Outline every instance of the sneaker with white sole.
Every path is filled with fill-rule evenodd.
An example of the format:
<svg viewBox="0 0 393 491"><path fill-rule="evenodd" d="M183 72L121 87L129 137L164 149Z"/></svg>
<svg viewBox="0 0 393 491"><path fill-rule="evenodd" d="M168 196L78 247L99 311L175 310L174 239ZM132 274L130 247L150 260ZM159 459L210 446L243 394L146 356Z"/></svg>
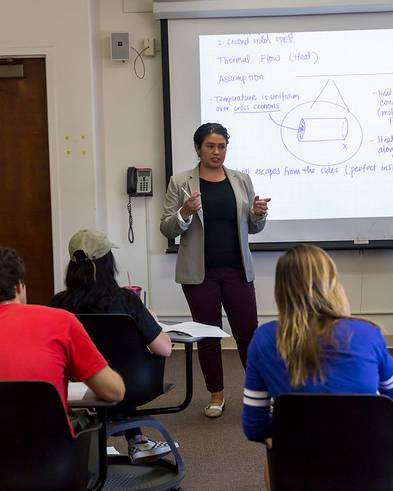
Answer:
<svg viewBox="0 0 393 491"><path fill-rule="evenodd" d="M135 464L151 462L158 459L171 452L170 445L166 442L152 440L148 438L141 442L135 442L130 439L128 446L128 452L132 463ZM177 449L179 447L178 443L174 442Z"/></svg>

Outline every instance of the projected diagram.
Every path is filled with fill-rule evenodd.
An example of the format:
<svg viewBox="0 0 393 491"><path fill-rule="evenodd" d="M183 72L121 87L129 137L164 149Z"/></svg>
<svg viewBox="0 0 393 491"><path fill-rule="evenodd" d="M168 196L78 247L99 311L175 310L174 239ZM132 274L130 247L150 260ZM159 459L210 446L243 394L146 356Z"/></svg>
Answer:
<svg viewBox="0 0 393 491"><path fill-rule="evenodd" d="M277 123L269 113L272 121L280 126L281 136L283 144L290 154L299 160L312 165L327 166L337 165L345 162L352 158L360 149L363 139L362 127L356 117L351 113L340 92L336 83L332 80L328 80L316 99L297 105L286 114L281 123Z"/></svg>

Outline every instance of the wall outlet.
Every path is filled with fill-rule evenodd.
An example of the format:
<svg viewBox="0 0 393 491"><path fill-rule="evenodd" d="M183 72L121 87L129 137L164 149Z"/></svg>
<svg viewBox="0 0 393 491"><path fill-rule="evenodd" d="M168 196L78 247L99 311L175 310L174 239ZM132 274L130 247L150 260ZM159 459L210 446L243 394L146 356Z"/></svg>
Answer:
<svg viewBox="0 0 393 491"><path fill-rule="evenodd" d="M144 41L143 51L143 55L148 56L154 56L156 52L156 48L155 44L156 42L155 38L145 38Z"/></svg>

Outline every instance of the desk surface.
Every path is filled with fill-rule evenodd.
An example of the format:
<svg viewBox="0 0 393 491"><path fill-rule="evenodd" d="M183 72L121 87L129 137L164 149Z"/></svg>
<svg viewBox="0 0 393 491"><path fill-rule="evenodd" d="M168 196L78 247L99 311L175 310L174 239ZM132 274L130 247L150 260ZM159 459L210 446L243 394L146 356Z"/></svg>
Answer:
<svg viewBox="0 0 393 491"><path fill-rule="evenodd" d="M177 343L175 342L186 344L191 344L204 338L202 337L194 337L186 334L178 333L180 332L169 331L168 334L172 342Z"/></svg>
<svg viewBox="0 0 393 491"><path fill-rule="evenodd" d="M68 385L68 407L81 407L82 403L84 407L110 407L115 406L119 402L113 401L105 401L101 399L97 398L94 392L87 387L83 382L70 382Z"/></svg>

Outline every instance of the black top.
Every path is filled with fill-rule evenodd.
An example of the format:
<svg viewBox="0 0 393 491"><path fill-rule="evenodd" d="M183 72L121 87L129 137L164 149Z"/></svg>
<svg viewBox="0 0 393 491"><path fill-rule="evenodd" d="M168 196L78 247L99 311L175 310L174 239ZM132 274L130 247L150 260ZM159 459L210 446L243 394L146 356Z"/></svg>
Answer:
<svg viewBox="0 0 393 491"><path fill-rule="evenodd" d="M226 266L238 268L242 265L240 246L238 234L236 200L233 190L228 179L218 182L206 181L200 177L200 186L204 224L205 256L205 267L224 267Z"/></svg>
<svg viewBox="0 0 393 491"><path fill-rule="evenodd" d="M104 312L109 313L120 313L130 315L133 319L137 328L144 338L147 345L151 343L161 332L161 328L152 316L141 300L138 295L127 289L119 288L119 292L118 296L114 298L112 303L109 308ZM51 300L49 304L50 307L62 308L75 314L92 313L97 313L99 312L84 312L80 311L76 312L73 311L72 304L69 300L69 294L66 290L55 295Z"/></svg>

